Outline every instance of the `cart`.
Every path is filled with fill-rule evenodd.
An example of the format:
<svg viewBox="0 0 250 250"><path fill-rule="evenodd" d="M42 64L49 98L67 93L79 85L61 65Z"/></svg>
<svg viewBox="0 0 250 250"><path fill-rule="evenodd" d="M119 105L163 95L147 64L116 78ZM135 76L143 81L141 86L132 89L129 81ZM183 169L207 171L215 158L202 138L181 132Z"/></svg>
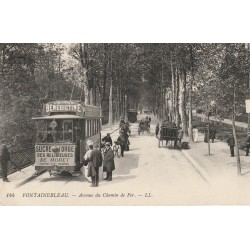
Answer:
<svg viewBox="0 0 250 250"><path fill-rule="evenodd" d="M144 134L144 132L148 133L149 135L150 131L150 126L149 122L145 121L146 122L140 122L138 129L138 135L143 134Z"/></svg>
<svg viewBox="0 0 250 250"><path fill-rule="evenodd" d="M165 126L161 126L158 142L158 147L161 148L159 147L163 146L163 142L166 141L166 146L170 140L171 146L173 146L173 141L174 143L174 148L178 147L177 146L179 131L179 129L178 128L174 128Z"/></svg>

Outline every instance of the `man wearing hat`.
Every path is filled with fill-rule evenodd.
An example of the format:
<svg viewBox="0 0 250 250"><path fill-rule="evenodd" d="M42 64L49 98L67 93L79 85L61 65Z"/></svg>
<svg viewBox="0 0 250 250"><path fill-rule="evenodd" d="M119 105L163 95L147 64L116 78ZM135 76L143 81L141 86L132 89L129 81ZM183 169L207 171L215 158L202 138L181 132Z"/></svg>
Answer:
<svg viewBox="0 0 250 250"><path fill-rule="evenodd" d="M106 133L108 134L101 140L105 142L110 142L110 143L112 147L112 139L110 135L110 133Z"/></svg>
<svg viewBox="0 0 250 250"><path fill-rule="evenodd" d="M91 177L92 183L91 187L98 187L99 183L99 168L101 167L102 163L102 157L101 153L98 149L94 149L93 146L93 141L89 140L88 139L87 144L89 149L86 153L84 157L84 162L87 166L88 163L88 172L87 176L90 177Z"/></svg>
<svg viewBox="0 0 250 250"><path fill-rule="evenodd" d="M250 140L250 132L247 133L246 144L246 156L249 156Z"/></svg>
<svg viewBox="0 0 250 250"><path fill-rule="evenodd" d="M229 137L227 141L229 148L230 146L231 157L234 157L234 152L235 142L234 137L232 132L231 132Z"/></svg>
<svg viewBox="0 0 250 250"><path fill-rule="evenodd" d="M7 165L9 160L10 162L10 154L6 145L5 144L6 140L1 138L0 141L0 163L2 170L2 178L4 182L9 182L8 178L7 177Z"/></svg>
<svg viewBox="0 0 250 250"><path fill-rule="evenodd" d="M104 154L103 167L103 172L107 172L107 178L106 176L105 180L110 181L112 181L112 171L115 170L114 155L112 148L111 150L111 146L110 142L106 142L105 144L106 150Z"/></svg>
<svg viewBox="0 0 250 250"><path fill-rule="evenodd" d="M121 147L121 156L124 157L124 153L126 146L126 145L128 142L128 136L125 132L124 130L121 130L119 137L117 138L117 142L119 142Z"/></svg>

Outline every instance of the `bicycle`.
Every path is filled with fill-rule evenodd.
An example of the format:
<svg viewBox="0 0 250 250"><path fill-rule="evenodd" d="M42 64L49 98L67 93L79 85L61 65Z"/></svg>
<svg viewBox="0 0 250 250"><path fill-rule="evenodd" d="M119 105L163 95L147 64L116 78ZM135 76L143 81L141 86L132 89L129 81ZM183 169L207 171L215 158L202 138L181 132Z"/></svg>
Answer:
<svg viewBox="0 0 250 250"><path fill-rule="evenodd" d="M117 156L119 159L121 156L121 147L119 143L115 141L112 149L114 153L114 156Z"/></svg>

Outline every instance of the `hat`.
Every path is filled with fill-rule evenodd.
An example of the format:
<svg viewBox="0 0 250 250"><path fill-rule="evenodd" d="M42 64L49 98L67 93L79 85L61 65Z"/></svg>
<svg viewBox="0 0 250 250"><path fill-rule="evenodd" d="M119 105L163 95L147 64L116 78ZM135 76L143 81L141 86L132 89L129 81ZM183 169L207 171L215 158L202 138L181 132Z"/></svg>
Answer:
<svg viewBox="0 0 250 250"><path fill-rule="evenodd" d="M87 143L88 146L92 146L91 145L93 146L93 141L92 140L88 140Z"/></svg>
<svg viewBox="0 0 250 250"><path fill-rule="evenodd" d="M106 146L111 146L110 142L106 142L105 145Z"/></svg>

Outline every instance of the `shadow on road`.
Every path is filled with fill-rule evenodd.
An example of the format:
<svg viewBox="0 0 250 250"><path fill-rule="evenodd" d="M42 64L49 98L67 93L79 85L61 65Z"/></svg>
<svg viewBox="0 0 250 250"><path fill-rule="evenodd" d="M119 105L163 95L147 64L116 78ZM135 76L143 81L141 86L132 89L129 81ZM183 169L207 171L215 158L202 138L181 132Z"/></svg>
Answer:
<svg viewBox="0 0 250 250"><path fill-rule="evenodd" d="M131 151L125 153L123 158L117 159L116 163L116 167L115 174L120 175L128 175L132 169L138 168L139 158L139 154L134 154L132 148ZM134 150L135 152L135 149Z"/></svg>

